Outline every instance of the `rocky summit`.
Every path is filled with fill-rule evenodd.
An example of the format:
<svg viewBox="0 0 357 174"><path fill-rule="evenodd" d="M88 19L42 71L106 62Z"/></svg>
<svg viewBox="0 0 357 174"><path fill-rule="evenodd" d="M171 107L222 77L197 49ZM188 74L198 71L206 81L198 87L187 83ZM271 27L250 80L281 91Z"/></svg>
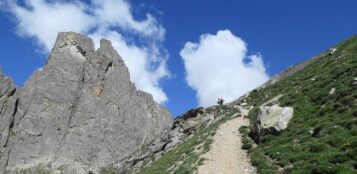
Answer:
<svg viewBox="0 0 357 174"><path fill-rule="evenodd" d="M65 32L58 35L57 40L50 54L43 70L37 71L28 79L23 88L16 88L10 78L4 77L0 72L0 173L38 173L42 171L49 173L98 173L104 168L110 168L121 174L142 159L162 149L168 141L169 133L173 123L173 119L170 112L155 102L150 94L138 90L130 80L128 70L119 54L112 47L110 41L101 40L100 47L96 50L93 41L89 38L73 32Z"/></svg>

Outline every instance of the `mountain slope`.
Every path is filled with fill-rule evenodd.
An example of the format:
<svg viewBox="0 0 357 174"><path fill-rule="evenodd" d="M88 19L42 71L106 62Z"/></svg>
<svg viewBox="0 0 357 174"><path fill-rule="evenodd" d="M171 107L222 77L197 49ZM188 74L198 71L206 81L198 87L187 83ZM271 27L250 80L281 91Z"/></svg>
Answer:
<svg viewBox="0 0 357 174"><path fill-rule="evenodd" d="M210 150L212 143L212 137L220 124L231 121L231 115L235 115L236 109L242 107L250 109L249 116L251 125L239 127L243 135L242 140L242 148L247 149L253 165L257 167L258 173L266 174L287 173L305 174L310 173L314 174L357 173L357 70L357 35L341 43L336 46L337 51L330 54L328 50L300 64L291 67L274 77L267 83L223 107L229 109L227 113L221 115L220 119L214 124L201 127L200 131L195 132L193 136L166 153L158 160L149 165L140 172L141 174L152 173L195 173L199 165L204 164L204 159L200 157ZM261 144L257 145L248 135L254 134L253 126L256 122L260 105L277 98L277 103L283 107L288 106L294 108L294 114L286 130L281 133L263 135ZM203 144L204 150L196 151ZM219 107L210 107L217 109Z"/></svg>
<svg viewBox="0 0 357 174"><path fill-rule="evenodd" d="M332 54L325 52L315 58L299 71L286 75L279 75L286 77L276 81L275 83L268 83L263 87L250 93L249 97L246 98L249 105L255 106L250 115L251 123L254 123L258 114L258 109L260 105L281 94L282 96L279 100L280 105L293 107L295 111L294 116L290 122L287 129L279 135L267 135L263 136L261 144L257 147L249 150L253 165L257 166L258 172L263 174L274 173L312 173L316 174L323 173L357 173L357 35L335 46L337 51ZM250 126L250 130L254 129Z"/></svg>

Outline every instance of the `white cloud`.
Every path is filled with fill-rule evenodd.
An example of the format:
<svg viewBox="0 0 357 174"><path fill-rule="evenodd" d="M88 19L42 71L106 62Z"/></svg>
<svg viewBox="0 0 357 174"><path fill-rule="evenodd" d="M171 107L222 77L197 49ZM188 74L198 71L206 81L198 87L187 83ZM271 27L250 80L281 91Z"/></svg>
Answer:
<svg viewBox="0 0 357 174"><path fill-rule="evenodd" d="M88 4L80 0L71 1L57 0L25 0L25 5L20 5L20 1L12 1L8 0L6 4L0 4L3 11L8 11L15 19L19 36L35 38L43 51L48 52L53 46L58 32L69 31L77 32L91 36L97 44L102 37L112 41L113 47L117 50L124 60L129 69L131 75L131 79L139 89L151 93L156 101L160 103L167 101L167 97L159 84L160 80L170 75L166 63L168 56L162 45L165 35L165 30L151 14L146 14L146 19L142 20L136 20L133 15L131 6L129 2L125 0L91 0ZM135 39L140 40L140 45L135 43Z"/></svg>
<svg viewBox="0 0 357 174"><path fill-rule="evenodd" d="M265 68L261 54L256 54L248 56L246 43L240 38L234 35L228 30L219 30L216 35L207 34L201 35L199 43L186 42L186 43L180 54L184 62L186 70L186 79L189 86L196 90L199 103L199 105L206 107L215 104L215 103L219 97L224 97L225 101L230 102L263 83L268 80L269 76L265 73Z"/></svg>
<svg viewBox="0 0 357 174"><path fill-rule="evenodd" d="M107 25L123 27L121 28L142 34L146 36L154 36L158 39L164 39L165 30L159 25L157 23L156 19L149 14L146 15L147 19L143 21L138 21L133 18L130 5L127 1L121 0L93 0L94 7L94 13L98 20L96 20L102 24L97 24L101 28L106 27Z"/></svg>
<svg viewBox="0 0 357 174"><path fill-rule="evenodd" d="M18 32L21 36L32 37L36 38L39 44L44 47L44 51L48 51L52 48L57 36L57 33L61 31L72 31L81 33L85 33L93 26L94 22L90 16L84 12L85 8L79 3L59 3L57 2L49 3L42 0L28 0L27 3L28 8L20 6L16 3L11 3L10 5L12 14L16 17L17 25Z"/></svg>

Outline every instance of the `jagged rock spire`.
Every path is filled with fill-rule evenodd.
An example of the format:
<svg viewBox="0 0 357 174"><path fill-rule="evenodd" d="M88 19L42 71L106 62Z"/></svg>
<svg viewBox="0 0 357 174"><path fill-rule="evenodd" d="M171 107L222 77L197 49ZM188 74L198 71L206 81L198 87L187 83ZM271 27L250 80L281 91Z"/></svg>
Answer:
<svg viewBox="0 0 357 174"><path fill-rule="evenodd" d="M137 90L130 81L129 72L122 59L108 40L101 40L99 49L95 50L93 42L90 38L73 32L59 33L56 43L49 56L43 71L36 72L31 76L22 89L17 92L19 102L17 112L12 118L14 120L12 129L14 133L9 139L9 146L10 152L6 161L6 170L13 171L22 168L35 168L43 165L50 170L54 170L78 173L98 172L102 167L110 166L115 168L119 171L124 171L136 158L145 156L160 148L165 140L166 131L171 127L173 122L171 114L158 104L154 102L151 95Z"/></svg>

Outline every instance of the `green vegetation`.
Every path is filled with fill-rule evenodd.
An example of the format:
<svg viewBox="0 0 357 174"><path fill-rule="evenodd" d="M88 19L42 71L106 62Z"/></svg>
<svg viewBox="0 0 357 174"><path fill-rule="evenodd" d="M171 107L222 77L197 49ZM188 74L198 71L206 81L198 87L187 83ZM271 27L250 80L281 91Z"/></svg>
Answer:
<svg viewBox="0 0 357 174"><path fill-rule="evenodd" d="M117 172L115 170L108 167L109 168L102 168L99 173L100 174L117 174Z"/></svg>
<svg viewBox="0 0 357 174"><path fill-rule="evenodd" d="M290 106L294 108L294 116L289 124L287 129L279 135L267 135L262 140L262 144L252 149L249 140L243 138L243 148L247 149L252 159L252 163L257 167L259 173L266 174L284 173L295 174L303 174L310 173L314 174L357 173L357 79L357 37L356 36L337 45L337 52L331 55L324 54L302 70L274 84L254 92L249 96L248 103L256 107L249 112L249 117L253 123L257 114L257 107L272 98L280 94L284 95L278 100L282 106ZM241 128L241 132L247 137L248 133L249 127ZM336 92L330 93L334 87Z"/></svg>
<svg viewBox="0 0 357 174"><path fill-rule="evenodd" d="M251 141L248 137L249 132L253 129L252 128L247 126L243 126L239 128L240 133L243 135L242 138L242 144L243 142L242 149L250 150L248 149L251 149L253 147L252 144L252 139Z"/></svg>
<svg viewBox="0 0 357 174"><path fill-rule="evenodd" d="M54 174L53 170L52 170L45 166L41 165L37 166L33 168L28 169L24 169L16 171L7 171L7 173L16 174Z"/></svg>
<svg viewBox="0 0 357 174"><path fill-rule="evenodd" d="M207 127L203 128L197 132L194 136L170 151L165 154L165 155L148 167L145 168L138 173L141 174L166 174L172 172L176 174L188 174L192 173L196 170L198 165L203 165L204 159L199 157L203 154L209 151L210 146L213 141L211 137L215 134L215 132L220 125L230 119L231 119L234 114L238 112L238 110L232 110L228 116L223 117L219 120L213 123Z"/></svg>

